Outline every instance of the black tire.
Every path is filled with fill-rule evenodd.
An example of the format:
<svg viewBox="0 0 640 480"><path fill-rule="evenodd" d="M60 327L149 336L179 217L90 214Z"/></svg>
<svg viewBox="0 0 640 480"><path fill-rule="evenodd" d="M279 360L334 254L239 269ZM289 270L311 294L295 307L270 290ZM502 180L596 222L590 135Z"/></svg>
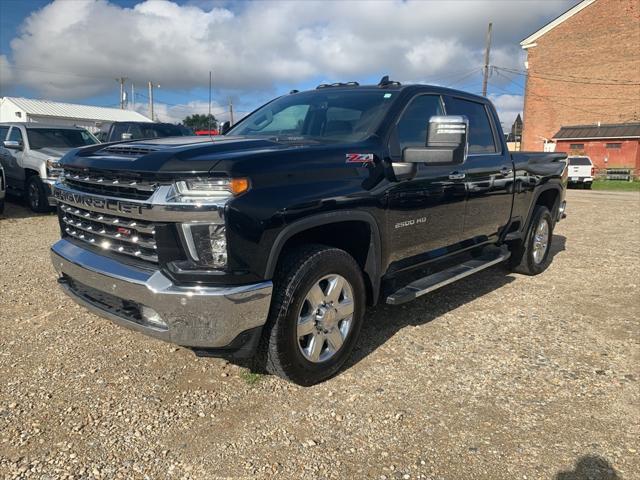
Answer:
<svg viewBox="0 0 640 480"><path fill-rule="evenodd" d="M592 186L592 182L587 182L585 183L584 184L584 188L590 190L591 190Z"/></svg>
<svg viewBox="0 0 640 480"><path fill-rule="evenodd" d="M48 201L47 191L42 181L37 175L33 175L26 181L25 197L27 204L32 211L38 213L44 213L50 211L50 207Z"/></svg>
<svg viewBox="0 0 640 480"><path fill-rule="evenodd" d="M1 199L3 200L0 200L0 213L1 215L4 211L5 205L5 199Z"/></svg>
<svg viewBox="0 0 640 480"><path fill-rule="evenodd" d="M362 324L366 303L365 285L360 267L353 258L343 250L319 245L309 245L298 248L287 255L282 261L275 276L272 302L268 320L265 326L256 358L258 367L302 386L314 385L334 375L344 364L350 355L357 341ZM298 318L305 304L307 294L315 284L328 275L339 275L347 281L352 291L354 308L350 328L342 344L331 357L324 361L313 362L304 357L299 344L298 329Z"/></svg>
<svg viewBox="0 0 640 480"><path fill-rule="evenodd" d="M511 255L509 262L509 266L512 271L528 275L536 275L542 273L548 267L551 262L550 252L552 243L554 223L550 211L545 207L539 205L535 207L527 232L524 242L520 242L510 245ZM535 255L536 233L542 222L546 222L548 230L548 239L544 253L541 259Z"/></svg>

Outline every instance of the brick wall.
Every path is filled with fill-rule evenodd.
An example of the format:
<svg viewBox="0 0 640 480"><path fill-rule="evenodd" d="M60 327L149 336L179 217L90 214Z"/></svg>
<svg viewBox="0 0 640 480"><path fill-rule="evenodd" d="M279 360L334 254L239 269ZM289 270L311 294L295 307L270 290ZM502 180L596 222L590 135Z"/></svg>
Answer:
<svg viewBox="0 0 640 480"><path fill-rule="evenodd" d="M553 81L539 76L551 76L575 81L610 83L621 82L640 84L640 0L598 0L536 40L537 46L527 49L529 75L526 84L524 115L523 148L527 150L543 150L543 137L551 139L562 125L609 123L621 123L640 120L640 85L602 85Z"/></svg>
<svg viewBox="0 0 640 480"><path fill-rule="evenodd" d="M605 140L560 140L557 142L556 151L568 153L570 155L585 155L590 157L597 170L608 168L622 167L634 169L636 176L640 170L640 142L635 139L631 140L627 139L609 139ZM607 144L620 144L620 148L607 148ZM583 144L583 148L577 149L572 149L571 145Z"/></svg>

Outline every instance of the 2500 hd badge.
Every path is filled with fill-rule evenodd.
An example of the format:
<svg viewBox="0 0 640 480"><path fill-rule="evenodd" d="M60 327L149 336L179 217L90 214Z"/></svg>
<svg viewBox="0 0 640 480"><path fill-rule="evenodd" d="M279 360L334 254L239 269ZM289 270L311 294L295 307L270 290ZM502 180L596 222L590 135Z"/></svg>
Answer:
<svg viewBox="0 0 640 480"><path fill-rule="evenodd" d="M422 218L412 219L407 221L399 222L395 224L395 229L411 226L418 224L426 223L427 221L427 217L420 217Z"/></svg>

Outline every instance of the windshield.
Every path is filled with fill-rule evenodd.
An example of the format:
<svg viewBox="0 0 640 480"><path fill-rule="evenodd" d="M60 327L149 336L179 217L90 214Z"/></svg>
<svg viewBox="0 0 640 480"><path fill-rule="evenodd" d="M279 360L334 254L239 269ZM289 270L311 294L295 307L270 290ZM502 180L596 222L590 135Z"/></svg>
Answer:
<svg viewBox="0 0 640 480"><path fill-rule="evenodd" d="M238 125L229 131L228 135L267 136L276 137L280 140L317 140L335 143L352 142L364 139L374 131L387 111L395 94L384 90L351 90L332 92L328 89L288 95L279 98L261 108L241 121Z"/></svg>
<svg viewBox="0 0 640 480"><path fill-rule="evenodd" d="M30 149L37 150L45 148L73 148L96 144L98 141L87 130L65 129L30 128L26 130L29 143Z"/></svg>

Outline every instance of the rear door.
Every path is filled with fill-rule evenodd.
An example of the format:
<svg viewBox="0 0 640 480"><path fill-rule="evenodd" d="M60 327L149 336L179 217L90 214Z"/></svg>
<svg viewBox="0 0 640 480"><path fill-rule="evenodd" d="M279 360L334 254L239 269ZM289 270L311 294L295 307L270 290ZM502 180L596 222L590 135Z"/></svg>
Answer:
<svg viewBox="0 0 640 480"><path fill-rule="evenodd" d="M394 247L390 255L391 262L402 260L437 250L442 253L449 251L448 247L461 241L463 233L465 190L464 180L451 179L452 166L438 166L417 164L417 176L411 180L391 184L388 194L388 215L390 243ZM444 111L441 96L433 94L419 94L412 99L398 119L388 148L393 161L400 162L402 150L407 147L425 147L429 120L432 116L443 115Z"/></svg>
<svg viewBox="0 0 640 480"><path fill-rule="evenodd" d="M467 99L451 96L444 96L446 115L464 115L469 120L469 142L468 155L464 165L464 170L467 193L463 232L465 240L473 239L477 243L495 240L500 232L509 222L511 213L514 172L511 158L508 152L503 152L494 118L485 104Z"/></svg>

